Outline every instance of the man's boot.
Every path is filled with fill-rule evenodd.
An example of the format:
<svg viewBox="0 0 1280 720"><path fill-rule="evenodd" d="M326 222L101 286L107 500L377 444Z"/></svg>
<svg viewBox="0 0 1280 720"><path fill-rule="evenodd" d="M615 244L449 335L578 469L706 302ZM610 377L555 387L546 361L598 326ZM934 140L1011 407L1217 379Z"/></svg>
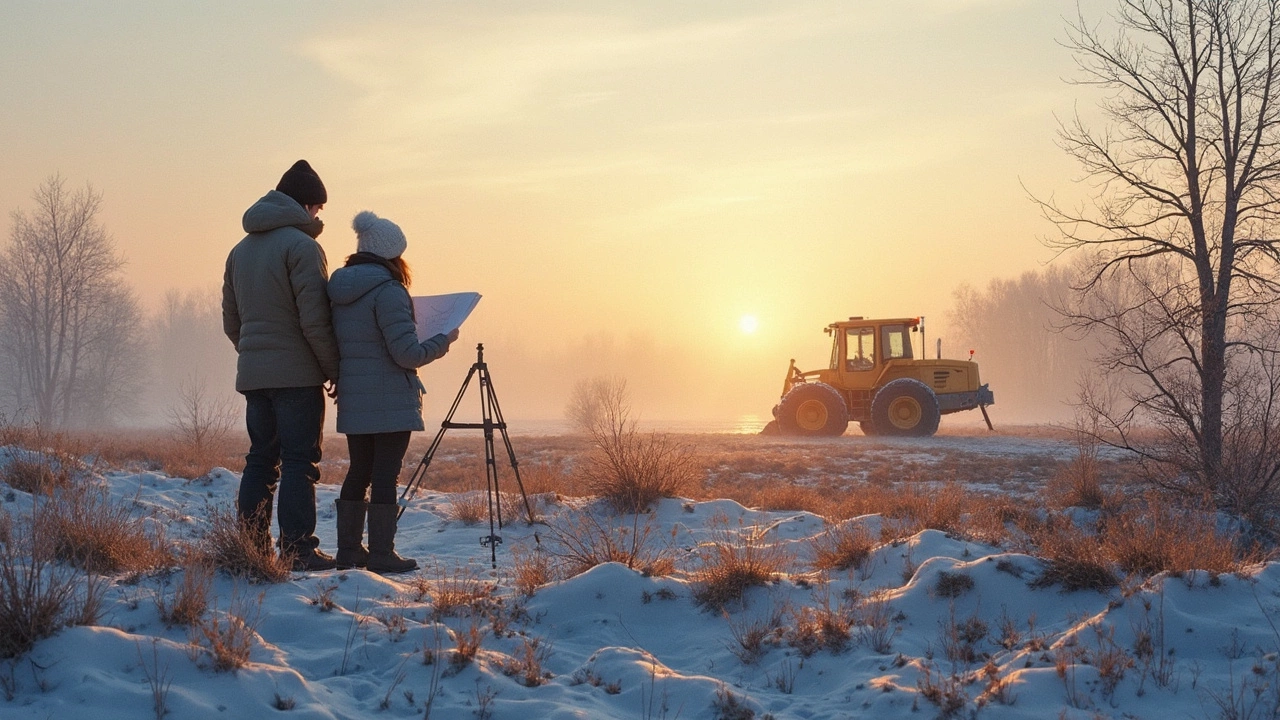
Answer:
<svg viewBox="0 0 1280 720"><path fill-rule="evenodd" d="M397 528L398 505L391 503L370 503L367 507L368 520L369 554L367 561L367 570L380 573L400 573L415 570L418 566L415 560L399 556L394 550L394 540Z"/></svg>
<svg viewBox="0 0 1280 720"><path fill-rule="evenodd" d="M363 543L367 503L363 501L354 501L338 499L335 503L336 509L337 543L336 563L338 569L362 568L366 566L369 554Z"/></svg>

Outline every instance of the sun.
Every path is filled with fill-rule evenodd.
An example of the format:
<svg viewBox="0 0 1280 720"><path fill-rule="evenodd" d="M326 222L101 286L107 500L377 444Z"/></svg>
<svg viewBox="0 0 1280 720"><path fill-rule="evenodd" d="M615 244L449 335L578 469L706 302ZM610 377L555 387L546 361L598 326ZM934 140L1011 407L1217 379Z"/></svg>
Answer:
<svg viewBox="0 0 1280 720"><path fill-rule="evenodd" d="M739 321L739 329L745 334L752 334L756 332L759 326L757 318L753 315L748 314L742 316Z"/></svg>

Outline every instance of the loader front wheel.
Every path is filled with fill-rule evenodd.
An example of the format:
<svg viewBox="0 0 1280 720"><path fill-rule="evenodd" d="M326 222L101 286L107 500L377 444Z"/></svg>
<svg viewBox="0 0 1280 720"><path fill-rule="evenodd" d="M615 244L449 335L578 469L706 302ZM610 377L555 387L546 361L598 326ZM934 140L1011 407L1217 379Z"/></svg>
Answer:
<svg viewBox="0 0 1280 720"><path fill-rule="evenodd" d="M875 394L871 407L872 419L876 433L882 435L923 437L933 435L937 430L940 418L940 409L936 396L930 388L920 381L910 378L899 378L888 383Z"/></svg>
<svg viewBox="0 0 1280 720"><path fill-rule="evenodd" d="M847 408L841 394L830 386L822 383L805 383L794 387L780 402L776 415L781 430L788 434L812 436L838 436L844 433L849 421Z"/></svg>

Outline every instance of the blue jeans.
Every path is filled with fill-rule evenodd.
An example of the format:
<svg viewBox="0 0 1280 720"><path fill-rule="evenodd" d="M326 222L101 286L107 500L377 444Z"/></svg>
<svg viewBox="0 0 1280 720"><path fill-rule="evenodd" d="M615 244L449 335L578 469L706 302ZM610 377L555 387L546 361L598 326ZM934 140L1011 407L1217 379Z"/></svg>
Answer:
<svg viewBox="0 0 1280 720"><path fill-rule="evenodd" d="M253 390L244 392L247 401L246 422L250 443L238 495L238 512L242 522L269 542L273 500L279 486L278 516L281 552L304 556L319 546L316 534L316 502L315 485L318 481L325 403L321 386Z"/></svg>

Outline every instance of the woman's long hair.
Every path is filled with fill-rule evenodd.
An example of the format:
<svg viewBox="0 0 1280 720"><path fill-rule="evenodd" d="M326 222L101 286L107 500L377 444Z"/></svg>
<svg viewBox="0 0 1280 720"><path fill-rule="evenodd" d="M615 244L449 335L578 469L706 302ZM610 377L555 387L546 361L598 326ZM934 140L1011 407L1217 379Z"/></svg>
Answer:
<svg viewBox="0 0 1280 720"><path fill-rule="evenodd" d="M389 259L367 252L358 252L347 257L345 266L364 264L378 264L387 268L395 279L407 288L411 285L411 273L408 265L401 256Z"/></svg>

